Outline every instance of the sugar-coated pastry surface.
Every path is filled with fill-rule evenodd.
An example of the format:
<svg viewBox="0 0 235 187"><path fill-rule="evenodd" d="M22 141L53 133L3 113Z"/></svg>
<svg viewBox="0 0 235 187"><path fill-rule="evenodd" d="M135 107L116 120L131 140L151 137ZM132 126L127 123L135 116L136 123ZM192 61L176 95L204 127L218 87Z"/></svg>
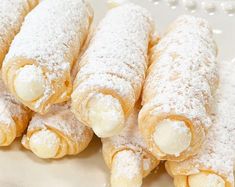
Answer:
<svg viewBox="0 0 235 187"><path fill-rule="evenodd" d="M31 117L31 111L26 107L19 103L7 90L1 78L0 79L0 146L7 146L11 144L14 140L17 137L21 136L27 127L28 124Z"/></svg>
<svg viewBox="0 0 235 187"><path fill-rule="evenodd" d="M145 72L148 66L148 56L147 58L148 49L154 31L152 19L146 9L130 3L119 6L110 10L98 26L82 59L80 65L80 70L75 80L74 89L72 96L72 104L73 110L77 117L87 125L92 127L96 134L101 137L109 137L119 133L123 128L125 120L133 109L135 103L139 98L142 86L145 76ZM111 116L112 121L106 121L109 119L105 116Z"/></svg>
<svg viewBox="0 0 235 187"><path fill-rule="evenodd" d="M39 0L1 0L0 9L0 67L5 56L15 35L18 33L25 16L26 16L28 12L32 10L38 3Z"/></svg>
<svg viewBox="0 0 235 187"><path fill-rule="evenodd" d="M159 162L147 149L146 145L140 133L138 128L137 121L139 109L136 107L126 122L125 126L122 132L118 135L108 138L103 138L102 141L103 147L102 147L104 159L107 165L111 170L111 183L112 187L121 186L141 186L142 182L142 178L146 176L155 168L156 168Z"/></svg>
<svg viewBox="0 0 235 187"><path fill-rule="evenodd" d="M74 115L70 110L70 102L65 104L59 104L52 106L49 112L45 115L35 114L32 119L27 130L26 134L22 140L22 144L28 149L32 151L38 156L42 158L60 158L66 155L72 155L77 154L85 149L88 145L92 138L93 134L92 130L88 127L84 125L76 119Z"/></svg>
<svg viewBox="0 0 235 187"><path fill-rule="evenodd" d="M234 187L234 178L233 171L235 167L234 163L235 159L235 117L234 113L235 109L235 85L234 80L231 75L235 73L234 72L235 60L231 61L225 61L220 63L220 86L216 97L216 101L214 105L213 114L213 126L208 130L208 134L205 141L202 146L198 154L198 155L179 163L173 162L167 162L167 167L170 173L175 177L183 175L184 176L188 176L192 178L192 175L198 174L200 172L206 171L211 174L216 174L222 178L224 183L222 187ZM199 185L201 180L202 182L202 177L198 177L196 181L197 181Z"/></svg>
<svg viewBox="0 0 235 187"><path fill-rule="evenodd" d="M158 44L151 49L151 64L148 70L148 74L144 85L142 102L143 106L139 116L139 124L141 131L151 150L159 159L176 160L182 160L196 153L204 140L205 132L212 123L210 117L211 102L213 98L214 91L216 90L218 81L217 72L217 62L216 64L217 49L213 37L212 31L206 20L190 16L180 16L169 28Z"/></svg>
<svg viewBox="0 0 235 187"><path fill-rule="evenodd" d="M84 43L88 34L93 15L91 8L84 0L48 0L47 1L43 1L31 12L27 16L20 31L15 38L5 59L3 65L3 79L12 93L24 104L36 112L45 113L51 105L62 102L69 99L72 90L71 75L71 70L79 55L80 50Z"/></svg>

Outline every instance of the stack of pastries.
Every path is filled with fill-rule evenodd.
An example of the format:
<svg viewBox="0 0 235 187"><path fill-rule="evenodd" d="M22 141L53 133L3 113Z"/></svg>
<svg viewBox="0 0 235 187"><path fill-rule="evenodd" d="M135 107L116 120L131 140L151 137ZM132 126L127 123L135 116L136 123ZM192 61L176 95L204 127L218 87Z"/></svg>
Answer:
<svg viewBox="0 0 235 187"><path fill-rule="evenodd" d="M142 185L142 179L158 166L161 161L166 161L165 165L168 172L174 179L175 187L234 187L233 174L235 159L235 115L231 112L235 111L235 85L228 75L234 73L235 61L227 63L217 63L217 47L213 38L212 30L206 20L190 16L181 16L170 25L164 34L160 37L155 27L153 18L146 9L132 3L124 1L111 1L111 8L95 29L92 23L93 19L93 11L89 3L84 0L2 0L0 7L0 60L2 77L0 81L0 146L9 146L16 137L22 136L22 145L40 158L49 159L61 158L67 155L76 155L87 147L93 136L93 132L101 138L104 161L110 169L111 175L111 186L137 187Z"/></svg>

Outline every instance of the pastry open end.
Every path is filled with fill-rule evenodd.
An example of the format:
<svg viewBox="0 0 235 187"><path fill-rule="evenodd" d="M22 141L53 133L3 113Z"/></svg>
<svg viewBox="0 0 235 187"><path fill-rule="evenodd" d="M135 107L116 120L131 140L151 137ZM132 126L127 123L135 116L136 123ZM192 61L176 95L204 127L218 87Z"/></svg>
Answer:
<svg viewBox="0 0 235 187"><path fill-rule="evenodd" d="M24 147L32 151L36 155L41 158L48 159L52 158L53 159L61 158L67 155L75 155L79 153L85 149L88 145L93 137L93 133L91 129L87 127L77 120L70 110L68 102L67 104L54 105L49 112L45 115L35 114L32 119L27 130L27 132L22 139L22 143Z"/></svg>
<svg viewBox="0 0 235 187"><path fill-rule="evenodd" d="M192 136L190 129L186 126L184 122L180 121L168 120L163 120L163 121L159 123L153 135L154 136L153 138L155 143L159 148L162 151L167 154L173 154L178 155L189 147L191 142Z"/></svg>
<svg viewBox="0 0 235 187"><path fill-rule="evenodd" d="M212 187L229 187L232 185L226 184L226 181L220 176L216 174L208 172L199 172L201 173L191 175L189 176L178 176L174 177L174 183L175 187Z"/></svg>
<svg viewBox="0 0 235 187"><path fill-rule="evenodd" d="M122 108L118 100L113 97L109 95L108 95L101 94L97 95L92 98L91 99L88 104L88 109L90 125L97 136L102 137L109 137L119 133L122 129L124 125L125 119L125 117L123 113Z"/></svg>

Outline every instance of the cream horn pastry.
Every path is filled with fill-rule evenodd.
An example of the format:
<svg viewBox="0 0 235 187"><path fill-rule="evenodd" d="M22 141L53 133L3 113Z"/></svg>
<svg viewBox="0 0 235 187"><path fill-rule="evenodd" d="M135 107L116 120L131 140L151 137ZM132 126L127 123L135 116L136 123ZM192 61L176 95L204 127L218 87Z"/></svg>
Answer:
<svg viewBox="0 0 235 187"><path fill-rule="evenodd" d="M206 131L211 124L210 111L214 93L217 87L218 81L216 57L217 55L217 49L213 37L212 31L207 22L203 19L190 16L182 16L173 23L157 45L151 49L151 55L150 59L151 63L143 90L143 107L140 112L139 117L139 127L147 143L149 148L157 158L171 160L182 160L196 153L200 147L204 139Z"/></svg>
<svg viewBox="0 0 235 187"><path fill-rule="evenodd" d="M66 155L74 155L79 153L85 149L91 141L93 134L92 130L88 127L84 125L76 119L74 115L70 110L70 103L64 104L59 104L52 106L49 112L45 115L37 114L34 115L28 127L26 135L22 138L22 143L24 147L30 150L36 155L41 158L60 158Z"/></svg>
<svg viewBox="0 0 235 187"><path fill-rule="evenodd" d="M72 109L77 118L93 129L97 136L102 137L109 137L118 134L124 127L125 121L133 109L136 101L138 100L144 80L148 62L147 54L149 45L152 40L153 30L153 22L147 10L131 3L118 6L110 10L98 26L92 37L88 47L80 62L80 70L75 80L74 89L72 96Z"/></svg>
<svg viewBox="0 0 235 187"><path fill-rule="evenodd" d="M166 167L168 171L174 178L175 187L234 187L234 174L233 172L235 168L235 99L235 85L233 76L235 72L234 69L235 64L235 60L232 62L225 62L221 63L220 83L220 87L217 96L213 113L213 125L208 131L206 139L197 155L184 161L180 162L176 162L170 161L166 163Z"/></svg>
<svg viewBox="0 0 235 187"><path fill-rule="evenodd" d="M0 68L2 64L2 62L6 54L7 53L11 43L16 34L18 33L26 15L38 4L38 0L1 0L0 7Z"/></svg>
<svg viewBox="0 0 235 187"><path fill-rule="evenodd" d="M79 55L81 49L87 37L92 20L93 13L89 5L83 0L47 0L41 2L36 8L27 15L20 31L12 42L9 52L4 60L2 72L4 81L11 92L19 100L34 111L41 113L46 113L49 107L54 104L63 102L69 99L72 90L71 71Z"/></svg>
<svg viewBox="0 0 235 187"><path fill-rule="evenodd" d="M159 161L147 150L146 145L139 131L137 121L137 117L139 109L135 108L133 112L129 117L126 122L126 124L122 132L118 135L108 138L102 138L103 148L102 146L104 160L111 171L111 186L114 187L124 186L127 187L136 187L141 186L143 178L149 174L154 168L156 168L159 163Z"/></svg>
<svg viewBox="0 0 235 187"><path fill-rule="evenodd" d="M11 144L15 139L17 137L21 136L27 127L28 124L31 117L31 111L26 107L21 104L7 91L2 79L0 79L0 146L7 146Z"/></svg>

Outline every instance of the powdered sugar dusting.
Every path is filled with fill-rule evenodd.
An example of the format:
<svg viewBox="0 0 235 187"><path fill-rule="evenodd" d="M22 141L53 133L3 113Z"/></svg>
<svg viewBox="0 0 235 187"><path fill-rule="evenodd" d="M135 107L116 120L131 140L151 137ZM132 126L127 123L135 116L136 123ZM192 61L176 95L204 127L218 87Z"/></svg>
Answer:
<svg viewBox="0 0 235 187"><path fill-rule="evenodd" d="M143 148L146 149L146 145L142 137L138 128L137 121L137 113L132 113L126 122L125 126L121 133L118 135L105 139L107 140L112 142L112 143L116 148L121 147L129 147L132 149L138 151L136 152L140 152L144 151L142 150Z"/></svg>
<svg viewBox="0 0 235 187"><path fill-rule="evenodd" d="M20 118L21 116L28 115L29 111L29 110L17 101L7 90L1 78L0 79L0 121L1 123L9 126L11 125L15 125L14 119L12 118L16 117Z"/></svg>
<svg viewBox="0 0 235 187"><path fill-rule="evenodd" d="M182 16L173 23L166 34L152 50L152 64L149 69L149 73L146 80L143 95L143 100L144 108L152 108L151 115L160 115L164 113L180 115L184 116L191 120L195 126L199 125L208 128L211 124L211 120L209 116L211 100L214 92L217 86L217 73L216 56L217 50L212 35L211 30L206 21L202 19L189 16Z"/></svg>
<svg viewBox="0 0 235 187"><path fill-rule="evenodd" d="M45 129L45 130L40 131L40 133L37 137L33 136L31 139L31 141L35 144L40 146L41 145L45 146L46 144L47 148L52 149L58 145L59 141L60 141L58 137L54 134L49 131L50 130Z"/></svg>
<svg viewBox="0 0 235 187"><path fill-rule="evenodd" d="M0 123L8 126L6 126L7 129L10 125L15 124L11 122L13 122L12 117L9 111L10 110L6 110L7 106L6 107L6 102L4 101L5 100L0 98Z"/></svg>
<svg viewBox="0 0 235 187"><path fill-rule="evenodd" d="M23 21L25 16L30 10L32 8L37 4L37 0L1 0L0 15L0 47L1 45L0 52L0 62L1 64L4 57L7 52L9 47L12 40L19 30Z"/></svg>
<svg viewBox="0 0 235 187"><path fill-rule="evenodd" d="M92 88L98 92L104 90L110 90L121 97L124 101L126 99L132 108L134 107L134 102L138 99L144 79L147 66L147 55L149 42L153 31L153 23L149 14L146 10L136 5L129 3L112 9L111 9L99 25L96 30L88 48L83 57L80 64L81 68L77 76L76 81L77 87L73 94L74 97L82 99L78 104L79 105L83 102L84 97L88 96L87 92Z"/></svg>
<svg viewBox="0 0 235 187"><path fill-rule="evenodd" d="M64 81L71 81L70 72L73 66L73 64L77 59L80 50L88 33L92 13L90 8L86 2L82 0L49 0L47 1L43 1L31 12L27 15L19 33L15 38L11 46L8 54L4 63L6 66L12 58L22 57L35 60L32 62L42 69L47 80L46 83L44 95L35 103L35 108L40 107L42 103L46 102L53 94L58 94L58 90L64 89ZM54 83L60 83L55 85Z"/></svg>
<svg viewBox="0 0 235 187"><path fill-rule="evenodd" d="M138 154L136 155L131 151L120 151L115 157L117 161L115 166L115 171L116 171L113 176L114 178L123 177L130 179L132 179L137 176L142 175L140 172L141 172L141 167L142 169L141 162L141 158Z"/></svg>
<svg viewBox="0 0 235 187"><path fill-rule="evenodd" d="M51 108L49 112L45 115L35 114L28 128L28 131L31 131L39 129L54 129L58 131L65 136L70 138L75 142L80 142L84 139L86 135L85 130L89 129L88 128L77 120L73 114L70 110L70 105L68 102L67 104L55 105ZM52 143L54 142L49 142Z"/></svg>
<svg viewBox="0 0 235 187"><path fill-rule="evenodd" d="M143 166L144 171L150 171L152 167L153 168L155 167L153 159L149 154L151 153L147 152L147 147L142 136L141 135L139 129L138 130L137 117L138 113L136 109L135 110L132 114L131 114L126 122L124 129L122 130L120 134L109 138L103 138L102 141L103 145L103 149L106 149L108 144L112 145L115 150L116 150L114 153L119 150L131 150L133 151L143 159L144 160L140 162L144 165ZM109 153L111 157L112 157L112 152L111 154ZM124 161L128 163L128 160Z"/></svg>
<svg viewBox="0 0 235 187"><path fill-rule="evenodd" d="M214 108L213 113L213 126L209 130L206 140L203 145L198 155L179 164L182 165L194 165L195 169L202 169L209 169L226 177L228 181L234 184L234 179L233 174L235 155L235 100L235 85L234 78L235 70L234 72L235 63L235 59L232 61L225 61L220 63L220 87L217 94Z"/></svg>

